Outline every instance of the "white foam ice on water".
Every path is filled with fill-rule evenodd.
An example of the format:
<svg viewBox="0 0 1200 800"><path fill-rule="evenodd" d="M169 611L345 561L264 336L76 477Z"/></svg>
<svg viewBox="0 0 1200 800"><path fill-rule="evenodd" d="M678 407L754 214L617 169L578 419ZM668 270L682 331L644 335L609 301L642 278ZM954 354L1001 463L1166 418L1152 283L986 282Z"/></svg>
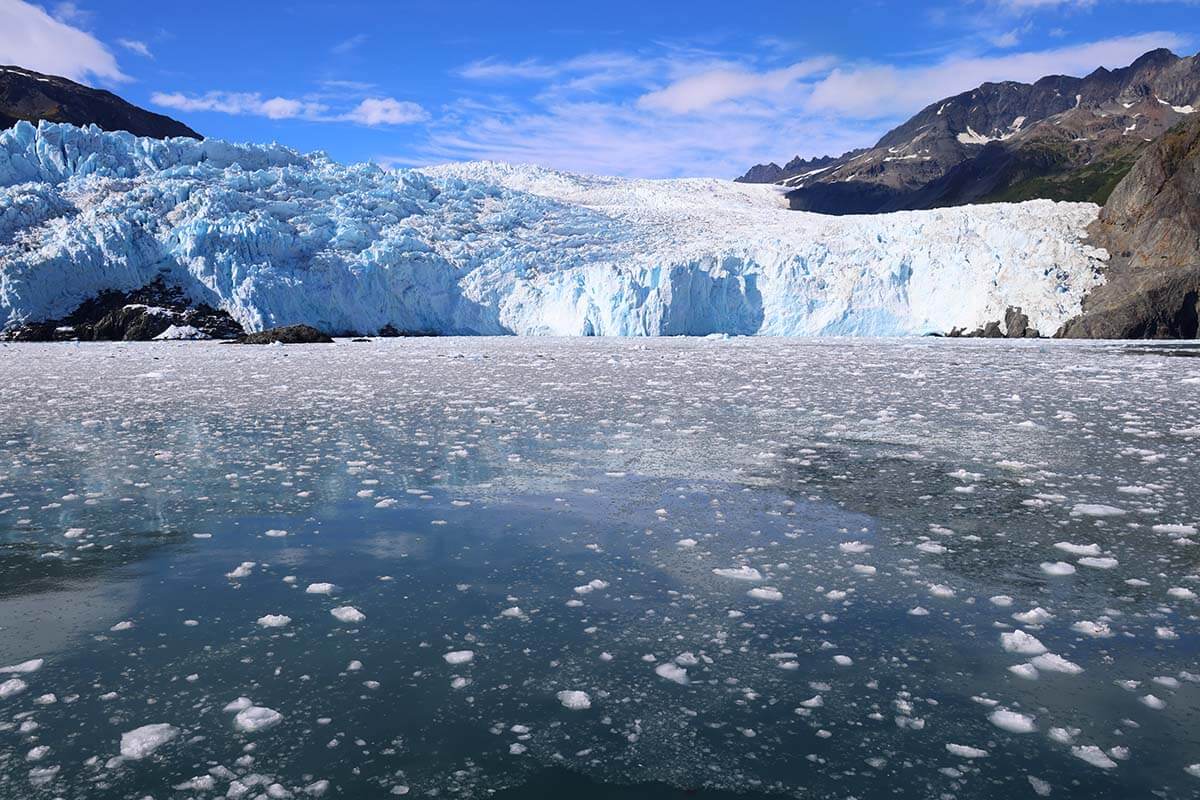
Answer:
<svg viewBox="0 0 1200 800"><path fill-rule="evenodd" d="M669 334L914 335L1002 320L1009 304L1023 307L1034 327L1049 333L1078 312L1083 295L1098 282L1103 253L1083 243L1084 231L1098 213L1095 205L1040 201L837 218L790 210L776 188L711 179L636 180L578 175L530 166L480 162L392 172L373 165L339 165L322 154L302 154L279 145L238 145L211 138L158 140L61 124L21 124L0 134L0 325L62 316L102 289L133 290L163 273L195 299L223 308L249 329L304 322L330 330L374 332L385 326L436 333L647 335Z"/></svg>

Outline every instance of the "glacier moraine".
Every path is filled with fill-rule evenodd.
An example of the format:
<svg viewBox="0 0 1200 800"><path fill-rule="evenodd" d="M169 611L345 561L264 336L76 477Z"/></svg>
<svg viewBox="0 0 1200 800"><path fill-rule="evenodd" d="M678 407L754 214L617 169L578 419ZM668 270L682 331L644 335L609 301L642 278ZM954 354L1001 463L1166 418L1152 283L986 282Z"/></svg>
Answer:
<svg viewBox="0 0 1200 800"><path fill-rule="evenodd" d="M1086 343L899 340L439 338L250 349L207 343L0 345L0 798L56 798L563 797L790 796L810 798L1195 797L1200 788L1200 599L1199 361L1187 347Z"/></svg>
<svg viewBox="0 0 1200 800"><path fill-rule="evenodd" d="M1082 242L1097 206L1046 201L840 218L789 211L778 188L704 179L649 181L575 175L526 166L475 163L393 172L368 164L343 166L318 153L305 155L278 145L243 145L214 140L156 140L56 124L20 124L0 134L0 329L63 316L103 289L136 290L161 276L196 300L225 310L249 330L304 322L332 333L374 333L389 325L401 331L448 334L652 335L660 334L909 335L977 328L1004 317L1008 305L1024 308L1032 325L1047 336L1079 312L1082 298L1097 282L1106 254Z"/></svg>

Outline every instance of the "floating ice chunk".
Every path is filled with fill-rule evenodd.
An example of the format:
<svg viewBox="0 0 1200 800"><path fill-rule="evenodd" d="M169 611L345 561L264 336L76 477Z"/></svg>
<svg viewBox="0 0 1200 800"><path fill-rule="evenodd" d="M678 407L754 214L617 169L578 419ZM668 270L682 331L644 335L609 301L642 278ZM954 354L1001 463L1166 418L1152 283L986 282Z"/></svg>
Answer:
<svg viewBox="0 0 1200 800"><path fill-rule="evenodd" d="M945 747L947 751L956 756L969 759L981 758L989 755L988 751L973 747L959 744L947 743Z"/></svg>
<svg viewBox="0 0 1200 800"><path fill-rule="evenodd" d="M0 684L0 700L7 699L23 692L28 688L26 682L18 678L11 678Z"/></svg>
<svg viewBox="0 0 1200 800"><path fill-rule="evenodd" d="M25 661L21 663L5 667L0 667L0 673L17 674L28 674L38 671L44 664L44 659L39 658Z"/></svg>
<svg viewBox="0 0 1200 800"><path fill-rule="evenodd" d="M916 606L908 611L907 613L912 616L926 616L930 613L928 610L920 606Z"/></svg>
<svg viewBox="0 0 1200 800"><path fill-rule="evenodd" d="M681 685L688 685L690 681L688 677L687 670L670 662L665 662L655 666L655 672L658 676Z"/></svg>
<svg viewBox="0 0 1200 800"><path fill-rule="evenodd" d="M609 583L605 581L597 579L593 579L586 584L574 588L575 593L582 595L605 589L609 587Z"/></svg>
<svg viewBox="0 0 1200 800"><path fill-rule="evenodd" d="M877 569L875 566L862 564L854 564L851 569L856 573L869 576L877 574Z"/></svg>
<svg viewBox="0 0 1200 800"><path fill-rule="evenodd" d="M1039 797L1048 797L1052 792L1052 786L1046 781L1031 775L1026 777L1034 791Z"/></svg>
<svg viewBox="0 0 1200 800"><path fill-rule="evenodd" d="M1107 623L1088 621L1076 621L1072 626L1072 630L1094 638L1108 638L1114 635Z"/></svg>
<svg viewBox="0 0 1200 800"><path fill-rule="evenodd" d="M1167 590L1168 595L1174 598L1184 600L1195 600L1197 596L1194 591L1183 587L1173 587Z"/></svg>
<svg viewBox="0 0 1200 800"><path fill-rule="evenodd" d="M330 613L339 621L345 623L357 623L365 620L366 615L353 606L341 606L330 610Z"/></svg>
<svg viewBox="0 0 1200 800"><path fill-rule="evenodd" d="M1083 566L1096 569L1112 569L1119 565L1118 559L1110 557L1086 557L1078 559L1077 563Z"/></svg>
<svg viewBox="0 0 1200 800"><path fill-rule="evenodd" d="M1045 653L1031 658L1031 663L1040 670L1070 674L1078 674L1084 671L1082 667L1054 653Z"/></svg>
<svg viewBox="0 0 1200 800"><path fill-rule="evenodd" d="M819 708L824 706L823 698L819 693L813 697L799 703L801 707L809 709Z"/></svg>
<svg viewBox="0 0 1200 800"><path fill-rule="evenodd" d="M1019 629L1015 631L1001 633L1001 643L1004 651L1023 655L1039 655L1047 652L1047 648L1035 637Z"/></svg>
<svg viewBox="0 0 1200 800"><path fill-rule="evenodd" d="M1030 625L1040 625L1054 618L1054 615L1049 612L1045 609L1039 606L1024 612L1020 612L1012 614L1012 618L1023 624Z"/></svg>
<svg viewBox="0 0 1200 800"><path fill-rule="evenodd" d="M917 545L915 549L928 554L943 554L948 551L946 547L936 542L928 541L930 542L923 542Z"/></svg>
<svg viewBox="0 0 1200 800"><path fill-rule="evenodd" d="M1160 710L1166 707L1166 704L1163 700L1152 694L1148 694L1139 698L1140 702L1149 708L1157 710Z"/></svg>
<svg viewBox="0 0 1200 800"><path fill-rule="evenodd" d="M783 594L777 589L773 587L755 587L746 593L751 597L759 600L768 601L779 601L783 599Z"/></svg>
<svg viewBox="0 0 1200 800"><path fill-rule="evenodd" d="M306 588L304 593L308 594L329 595L333 593L335 589L335 584L324 582L318 582L316 583L310 583Z"/></svg>
<svg viewBox="0 0 1200 800"><path fill-rule="evenodd" d="M955 597L955 590L948 586L940 584L930 584L927 589L931 595L938 598L947 599Z"/></svg>
<svg viewBox="0 0 1200 800"><path fill-rule="evenodd" d="M1083 746L1075 746L1071 748L1072 755L1094 766L1106 770L1118 767L1117 763L1108 757L1101 748L1094 745L1085 745Z"/></svg>
<svg viewBox="0 0 1200 800"><path fill-rule="evenodd" d="M1053 546L1056 548L1074 555L1081 556L1098 556L1103 552L1098 544L1079 545L1066 542L1058 542Z"/></svg>
<svg viewBox="0 0 1200 800"><path fill-rule="evenodd" d="M445 653L443 657L447 664L454 665L464 664L473 661L475 655L474 651L468 650L462 650L460 651L453 651Z"/></svg>
<svg viewBox="0 0 1200 800"><path fill-rule="evenodd" d="M847 667L853 664L852 658L841 654L833 656L833 661L839 666Z"/></svg>
<svg viewBox="0 0 1200 800"><path fill-rule="evenodd" d="M160 747L175 738L179 734L179 729L172 725L165 723L158 723L145 725L122 734L120 742L120 753L124 758L132 760L140 760L150 755Z"/></svg>
<svg viewBox="0 0 1200 800"><path fill-rule="evenodd" d="M564 690L557 693L557 698L564 707L570 710L585 710L591 708L591 701L589 696L586 692L574 690Z"/></svg>
<svg viewBox="0 0 1200 800"><path fill-rule="evenodd" d="M269 614L261 617L257 620L257 624L263 627L270 628L277 628L286 626L291 622L291 618L285 615Z"/></svg>
<svg viewBox="0 0 1200 800"><path fill-rule="evenodd" d="M253 733L265 730L275 726L282 721L283 717L280 713L267 707L252 705L241 710L235 715L234 724L237 729L244 732Z"/></svg>
<svg viewBox="0 0 1200 800"><path fill-rule="evenodd" d="M690 538L685 538L677 541L676 543L678 547L683 548L694 548L697 544L697 540Z"/></svg>
<svg viewBox="0 0 1200 800"><path fill-rule="evenodd" d="M1028 680L1036 680L1040 677L1037 669L1032 663L1023 663L1008 667L1008 670L1019 677Z"/></svg>
<svg viewBox="0 0 1200 800"><path fill-rule="evenodd" d="M844 553L851 554L859 554L864 553L873 548L872 545L855 540L855 541L844 542L839 544L839 550Z"/></svg>
<svg viewBox="0 0 1200 800"><path fill-rule="evenodd" d="M1152 531L1169 535L1170 536L1190 536L1195 535L1198 533L1196 526L1183 524L1157 524L1152 526Z"/></svg>
<svg viewBox="0 0 1200 800"><path fill-rule="evenodd" d="M285 530L276 529L272 529L265 532L265 536L273 538L279 538L286 537L289 533Z"/></svg>
<svg viewBox="0 0 1200 800"><path fill-rule="evenodd" d="M998 607L1009 607L1013 604L1014 600L1011 596L1005 595L997 595L989 598L989 602Z"/></svg>
<svg viewBox="0 0 1200 800"><path fill-rule="evenodd" d="M700 663L700 659L690 652L684 652L675 657L674 661L681 666L687 667L696 666Z"/></svg>
<svg viewBox="0 0 1200 800"><path fill-rule="evenodd" d="M1109 505L1101 504L1084 504L1075 504L1070 512L1074 516L1086 516L1102 518L1124 515L1127 512L1122 509Z"/></svg>
<svg viewBox="0 0 1200 800"><path fill-rule="evenodd" d="M235 580L241 579L249 576L256 565L256 562L250 561L245 561L229 573L226 573L226 577Z"/></svg>
<svg viewBox="0 0 1200 800"><path fill-rule="evenodd" d="M1188 774L1194 777L1200 778L1200 763L1197 763L1186 766L1184 769Z"/></svg>
<svg viewBox="0 0 1200 800"><path fill-rule="evenodd" d="M735 568L721 568L713 569L712 572L717 576L731 579L749 581L759 581L763 579L761 574L757 569L747 566L742 566Z"/></svg>
<svg viewBox="0 0 1200 800"><path fill-rule="evenodd" d="M1064 576L1074 574L1076 570L1075 566L1069 563L1068 562L1041 562L1040 567L1045 574L1053 576Z"/></svg>
<svg viewBox="0 0 1200 800"><path fill-rule="evenodd" d="M115 624L109 628L111 632L118 632L128 630L134 628L134 622L126 620Z"/></svg>
<svg viewBox="0 0 1200 800"><path fill-rule="evenodd" d="M1023 734L1035 732L1037 728L1032 716L1027 715L1001 708L997 708L987 717L995 726L1012 733Z"/></svg>

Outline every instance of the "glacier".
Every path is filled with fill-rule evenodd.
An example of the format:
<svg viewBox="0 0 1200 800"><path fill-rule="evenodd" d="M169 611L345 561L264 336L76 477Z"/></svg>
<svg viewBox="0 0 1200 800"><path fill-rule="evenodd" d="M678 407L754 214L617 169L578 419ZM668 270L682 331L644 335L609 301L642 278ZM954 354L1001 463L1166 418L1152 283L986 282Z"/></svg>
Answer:
<svg viewBox="0 0 1200 800"><path fill-rule="evenodd" d="M1099 211L1095 205L1037 201L855 217L830 217L789 210L778 188L712 179L640 180L577 175L533 166L478 162L391 171L372 164L341 165L322 153L304 154L278 144L238 144L212 139L150 139L63 124L21 122L0 134L0 329L61 316L104 289L134 290L161 276L194 300L225 310L250 331L302 322L332 333L373 333L390 324L400 331L441 334L906 336L980 326L1018 305L1044 334L1078 313L1083 296L1099 282L1106 253L1085 244L1085 230Z"/></svg>

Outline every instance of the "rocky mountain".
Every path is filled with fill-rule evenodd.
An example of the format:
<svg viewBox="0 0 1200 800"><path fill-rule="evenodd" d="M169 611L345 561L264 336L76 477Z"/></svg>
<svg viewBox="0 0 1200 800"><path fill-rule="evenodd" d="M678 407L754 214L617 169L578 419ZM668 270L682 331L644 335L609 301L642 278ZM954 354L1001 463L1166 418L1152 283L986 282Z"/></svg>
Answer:
<svg viewBox="0 0 1200 800"><path fill-rule="evenodd" d="M870 213L1040 198L1103 203L1148 144L1172 126L1200 110L1200 56L1181 58L1167 50L1154 50L1142 56L1130 66L1112 71L1101 68L1084 78L1051 75L1031 84L1014 82L986 83L974 90L932 104L904 124L886 134L872 149L851 152L834 159L794 160L783 167L772 164L754 166L739 182L772 182L794 187L788 196L792 208L834 214Z"/></svg>
<svg viewBox="0 0 1200 800"><path fill-rule="evenodd" d="M202 137L189 127L169 117L144 110L107 91L88 87L61 77L52 76L13 66L0 66L0 129L7 129L22 119L36 124L41 120L70 123L81 126L95 124L105 131L127 131L139 136L165 138L181 136L198 139Z"/></svg>
<svg viewBox="0 0 1200 800"><path fill-rule="evenodd" d="M1106 248L1111 256L1104 270L1105 282L1084 297L1081 315L1065 324L1058 335L1073 338L1197 338L1200 328L1200 118L1194 118L1162 135L1147 151L1115 189L1096 222L1089 229L1091 243Z"/></svg>

